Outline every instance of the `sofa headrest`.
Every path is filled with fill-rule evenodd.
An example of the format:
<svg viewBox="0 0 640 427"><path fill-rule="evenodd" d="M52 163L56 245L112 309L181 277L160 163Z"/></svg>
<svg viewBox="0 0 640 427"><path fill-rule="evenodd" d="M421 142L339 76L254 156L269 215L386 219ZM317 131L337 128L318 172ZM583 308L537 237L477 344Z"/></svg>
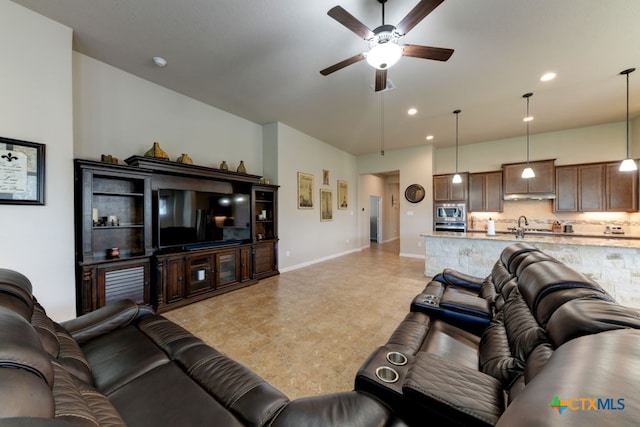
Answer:
<svg viewBox="0 0 640 427"><path fill-rule="evenodd" d="M18 314L5 307L0 307L0 341L2 344L0 347L0 367L11 367L25 369L40 377L44 380L51 386L53 381L53 369L49 360L49 356L44 349L37 333L30 323Z"/></svg>
<svg viewBox="0 0 640 427"><path fill-rule="evenodd" d="M640 329L640 313L634 309L619 305L615 302L596 299L575 299L567 302L557 309L550 319L547 325L547 332L551 342L555 347L559 347L568 341L581 336L617 329Z"/></svg>
<svg viewBox="0 0 640 427"><path fill-rule="evenodd" d="M537 314L538 308L544 298L558 291L569 289L586 289L590 290L589 294L598 294L607 295L605 291L595 282L578 272L563 264L549 260L545 260L530 264L526 268L522 269L520 276L518 276L518 286L520 293L525 300L531 311L541 324L546 323L540 321ZM585 295L579 292L575 297L582 297Z"/></svg>
<svg viewBox="0 0 640 427"><path fill-rule="evenodd" d="M29 321L33 312L32 285L28 278L20 273L9 269L0 269L0 306L5 306L18 313Z"/></svg>
<svg viewBox="0 0 640 427"><path fill-rule="evenodd" d="M540 250L526 243L517 243L508 246L503 250L501 254L500 259L504 265L508 268L510 273L514 273L517 266L517 262L514 262L514 258L521 254Z"/></svg>
<svg viewBox="0 0 640 427"><path fill-rule="evenodd" d="M542 261L549 261L559 263L559 261L549 255L545 253L540 251L536 251L523 254L518 261L519 261L517 268L515 270L515 275L519 277L523 270L532 264Z"/></svg>

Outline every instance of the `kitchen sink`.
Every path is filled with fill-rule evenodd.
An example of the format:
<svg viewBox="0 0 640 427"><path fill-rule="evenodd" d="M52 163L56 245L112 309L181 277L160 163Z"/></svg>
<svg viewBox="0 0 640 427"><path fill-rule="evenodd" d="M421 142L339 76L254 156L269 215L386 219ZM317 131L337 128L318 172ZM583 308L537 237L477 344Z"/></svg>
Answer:
<svg viewBox="0 0 640 427"><path fill-rule="evenodd" d="M525 234L551 234L553 233L551 229L533 228L525 228L523 229ZM508 228L509 233L510 232L516 232L516 227L512 227Z"/></svg>

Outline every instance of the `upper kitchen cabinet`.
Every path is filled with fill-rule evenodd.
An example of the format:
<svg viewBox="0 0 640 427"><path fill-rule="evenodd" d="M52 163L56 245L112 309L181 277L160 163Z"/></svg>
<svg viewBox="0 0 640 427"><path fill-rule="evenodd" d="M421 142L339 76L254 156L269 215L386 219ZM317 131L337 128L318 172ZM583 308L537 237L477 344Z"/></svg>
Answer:
<svg viewBox="0 0 640 427"><path fill-rule="evenodd" d="M527 179L522 178L522 171L527 167L527 163L504 164L503 168L504 200L512 200L522 198L552 198L555 193L555 168L554 164L555 160L532 161L528 164L534 171L535 177Z"/></svg>
<svg viewBox="0 0 640 427"><path fill-rule="evenodd" d="M629 212L638 211L638 171L619 171L620 162L615 162L605 164L605 203L606 211L612 212L621 211Z"/></svg>
<svg viewBox="0 0 640 427"><path fill-rule="evenodd" d="M638 172L619 172L619 161L610 163L602 163L571 165L560 166L556 168L556 198L554 202L554 212L629 212L638 210Z"/></svg>
<svg viewBox="0 0 640 427"><path fill-rule="evenodd" d="M452 182L453 174L435 175L433 177L433 202L467 202L468 173L460 173L463 182L455 184Z"/></svg>
<svg viewBox="0 0 640 427"><path fill-rule="evenodd" d="M503 182L502 172L498 171L496 172L472 173L468 175L469 181L469 212L503 212L503 191L502 180Z"/></svg>

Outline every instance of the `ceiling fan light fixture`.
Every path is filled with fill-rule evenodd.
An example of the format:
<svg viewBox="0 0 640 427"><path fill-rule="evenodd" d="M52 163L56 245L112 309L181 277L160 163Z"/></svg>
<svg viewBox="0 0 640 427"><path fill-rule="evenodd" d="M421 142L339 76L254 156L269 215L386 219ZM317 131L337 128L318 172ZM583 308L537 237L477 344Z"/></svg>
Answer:
<svg viewBox="0 0 640 427"><path fill-rule="evenodd" d="M367 53L366 58L367 62L376 69L384 70L390 68L398 62L402 55L402 47L397 44L397 42L390 41L382 44L377 44L371 48L371 50Z"/></svg>

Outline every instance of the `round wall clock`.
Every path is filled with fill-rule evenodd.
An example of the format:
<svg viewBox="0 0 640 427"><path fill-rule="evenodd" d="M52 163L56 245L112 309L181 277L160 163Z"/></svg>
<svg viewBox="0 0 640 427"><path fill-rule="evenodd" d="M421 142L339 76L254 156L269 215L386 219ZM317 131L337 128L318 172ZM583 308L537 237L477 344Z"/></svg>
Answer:
<svg viewBox="0 0 640 427"><path fill-rule="evenodd" d="M423 186L416 184L411 184L406 188L405 192L405 196L406 200L412 203L417 203L423 200L425 196L426 192Z"/></svg>

